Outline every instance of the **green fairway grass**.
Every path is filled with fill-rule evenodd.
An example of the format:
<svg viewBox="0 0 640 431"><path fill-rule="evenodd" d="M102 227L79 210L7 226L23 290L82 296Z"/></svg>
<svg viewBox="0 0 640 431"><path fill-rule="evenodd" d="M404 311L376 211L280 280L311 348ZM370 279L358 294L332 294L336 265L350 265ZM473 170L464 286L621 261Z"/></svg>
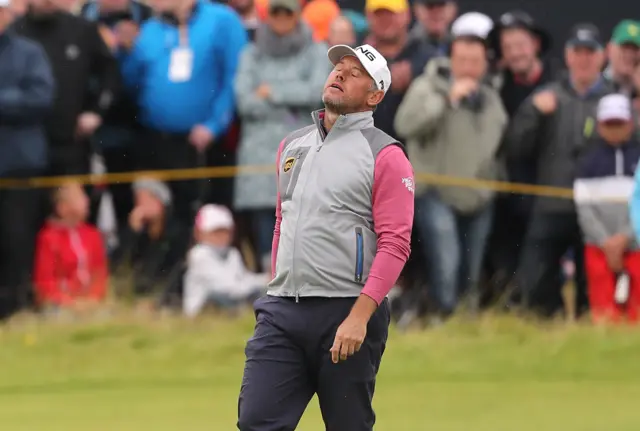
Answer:
<svg viewBox="0 0 640 431"><path fill-rule="evenodd" d="M640 423L640 330L629 328L594 328L586 325L537 327L509 318L486 317L477 322L456 321L436 330L403 334L392 331L379 376L375 405L378 416L377 431L639 431ZM4 431L96 431L235 430L238 392L244 360L243 347L254 325L249 315L235 322L213 318L191 323L172 318L149 321L123 318L111 323L45 324L29 321L0 329L0 429ZM316 400L312 402L298 429L302 431L323 431Z"/></svg>

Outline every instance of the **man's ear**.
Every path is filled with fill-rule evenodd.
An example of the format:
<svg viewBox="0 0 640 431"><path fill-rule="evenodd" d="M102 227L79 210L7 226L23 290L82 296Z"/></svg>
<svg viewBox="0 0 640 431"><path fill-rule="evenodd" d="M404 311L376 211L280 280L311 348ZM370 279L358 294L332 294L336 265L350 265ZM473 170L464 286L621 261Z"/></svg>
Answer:
<svg viewBox="0 0 640 431"><path fill-rule="evenodd" d="M380 90L375 90L377 91L370 92L368 97L367 100L367 105L373 108L374 107L378 105L383 99L385 94L384 91Z"/></svg>

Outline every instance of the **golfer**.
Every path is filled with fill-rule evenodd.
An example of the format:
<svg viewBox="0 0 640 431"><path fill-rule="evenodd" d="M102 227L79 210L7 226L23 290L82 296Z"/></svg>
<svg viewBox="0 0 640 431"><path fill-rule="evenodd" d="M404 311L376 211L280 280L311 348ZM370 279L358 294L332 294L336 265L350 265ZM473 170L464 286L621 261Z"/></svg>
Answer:
<svg viewBox="0 0 640 431"><path fill-rule="evenodd" d="M391 85L391 76L385 59L371 46L365 45L354 49L339 44L329 49L328 56L334 67L325 84L322 99L326 109L312 113L315 124L293 132L281 143L277 157L278 196L272 258L273 277L267 295L255 302L256 327L246 347L246 361L239 402L238 428L242 431L294 431L312 395L317 394L326 429L333 431L368 431L373 429L375 418L372 405L376 376L387 339L390 316L387 294L396 281L409 255L414 206L414 180L412 168L401 144L375 127L372 115Z"/></svg>

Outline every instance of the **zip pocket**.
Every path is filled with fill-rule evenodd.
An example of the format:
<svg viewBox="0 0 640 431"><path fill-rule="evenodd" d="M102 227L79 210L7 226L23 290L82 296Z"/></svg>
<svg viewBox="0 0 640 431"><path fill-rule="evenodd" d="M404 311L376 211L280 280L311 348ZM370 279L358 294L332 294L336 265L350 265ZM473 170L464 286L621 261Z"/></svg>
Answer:
<svg viewBox="0 0 640 431"><path fill-rule="evenodd" d="M356 282L361 283L363 275L363 257L364 259L363 252L363 235L362 228L358 227L355 229L356 239L356 255L355 270L355 274L354 278Z"/></svg>

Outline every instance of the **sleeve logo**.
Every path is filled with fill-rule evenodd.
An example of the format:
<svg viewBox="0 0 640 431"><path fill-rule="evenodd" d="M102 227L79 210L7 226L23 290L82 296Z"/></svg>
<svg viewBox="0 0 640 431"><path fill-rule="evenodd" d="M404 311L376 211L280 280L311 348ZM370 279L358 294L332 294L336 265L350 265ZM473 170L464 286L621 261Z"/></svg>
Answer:
<svg viewBox="0 0 640 431"><path fill-rule="evenodd" d="M413 178L409 177L406 177L402 178L402 184L413 194L415 191L414 181Z"/></svg>

